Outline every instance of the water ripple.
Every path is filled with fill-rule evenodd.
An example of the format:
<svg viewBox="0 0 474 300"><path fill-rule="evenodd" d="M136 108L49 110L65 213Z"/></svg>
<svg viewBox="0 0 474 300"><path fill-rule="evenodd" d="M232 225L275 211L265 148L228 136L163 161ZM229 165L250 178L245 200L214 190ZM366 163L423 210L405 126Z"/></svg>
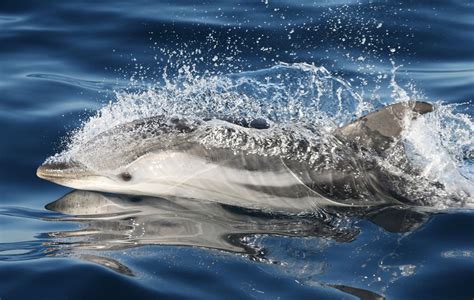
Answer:
<svg viewBox="0 0 474 300"><path fill-rule="evenodd" d="M127 88L129 85L129 83L112 82L87 80L76 78L68 76L55 74L42 74L40 73L36 74L29 74L25 77L46 80L54 81L75 86L82 88L99 91L108 92Z"/></svg>

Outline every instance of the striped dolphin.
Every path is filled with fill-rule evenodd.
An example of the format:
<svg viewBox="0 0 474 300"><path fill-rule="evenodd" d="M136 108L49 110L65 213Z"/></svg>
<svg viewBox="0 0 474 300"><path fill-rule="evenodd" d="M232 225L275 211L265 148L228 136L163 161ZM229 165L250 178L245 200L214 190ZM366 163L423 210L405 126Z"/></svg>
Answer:
<svg viewBox="0 0 474 300"><path fill-rule="evenodd" d="M399 193L399 184L394 187L393 180L399 179L379 168L374 157L383 157L387 151L397 145L405 124L418 116L433 111L432 105L424 102L405 102L386 106L335 130L330 136L310 135L307 128L294 129L270 123L263 119L248 120L169 118L159 116L135 121L115 127L96 136L75 152L66 156L53 156L37 169L37 175L41 178L76 189L127 194L163 197L178 197L211 201L254 209L299 212L330 205L359 206L397 202L404 198Z"/></svg>

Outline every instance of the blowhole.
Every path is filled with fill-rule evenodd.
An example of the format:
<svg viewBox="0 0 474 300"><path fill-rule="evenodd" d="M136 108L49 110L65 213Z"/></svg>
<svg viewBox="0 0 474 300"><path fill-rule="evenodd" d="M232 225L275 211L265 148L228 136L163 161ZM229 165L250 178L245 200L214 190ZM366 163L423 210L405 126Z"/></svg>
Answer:
<svg viewBox="0 0 474 300"><path fill-rule="evenodd" d="M130 181L132 179L132 175L131 174L127 172L124 172L120 174L119 177L124 181Z"/></svg>

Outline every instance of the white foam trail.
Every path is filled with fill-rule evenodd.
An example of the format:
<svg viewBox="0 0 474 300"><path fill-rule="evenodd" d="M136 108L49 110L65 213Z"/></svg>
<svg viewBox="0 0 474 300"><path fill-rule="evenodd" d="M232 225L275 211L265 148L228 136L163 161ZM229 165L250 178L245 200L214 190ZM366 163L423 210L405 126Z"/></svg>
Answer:
<svg viewBox="0 0 474 300"><path fill-rule="evenodd" d="M421 176L441 183L449 193L455 194L463 201L462 206L474 206L474 175L471 162L468 162L465 154L465 150L474 148L474 125L467 115L453 113L453 107L438 105L433 113L425 115L410 124L406 130L404 136L406 140L407 147L410 151L409 156L414 164L421 169ZM443 203L434 203L435 206L442 207L448 207L454 205L447 200Z"/></svg>

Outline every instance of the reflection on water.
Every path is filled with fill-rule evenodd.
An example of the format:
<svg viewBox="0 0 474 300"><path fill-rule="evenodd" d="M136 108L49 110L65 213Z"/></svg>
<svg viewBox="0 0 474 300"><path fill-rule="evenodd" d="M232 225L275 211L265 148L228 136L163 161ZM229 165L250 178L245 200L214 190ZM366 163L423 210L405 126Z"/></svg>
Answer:
<svg viewBox="0 0 474 300"><path fill-rule="evenodd" d="M404 235L416 229L428 219L431 213L404 207L386 207L330 210L320 211L316 214L294 215L273 214L222 205L217 203L174 198L170 199L130 196L83 191L74 191L45 206L49 212L33 211L12 208L2 211L0 216L20 217L53 225L52 229L36 235L33 240L1 244L0 259L13 261L37 259L44 257L70 257L100 265L128 277L135 277L136 273L130 260L117 258L115 254L128 249L154 245L197 247L234 253L275 269L270 272L278 271L295 278L306 285L331 288L364 299L382 299L383 286L368 290L358 282L331 278L331 270L337 274L343 269L354 268L377 274L373 282L380 282L379 276L388 276L382 281L391 283L402 277L411 276L415 271L416 266L386 265L384 261L390 262L397 244L397 236ZM352 265L338 265L339 255L352 257ZM379 229L367 231L367 225ZM356 271L353 276L354 280L359 276ZM366 248L373 249L367 253Z"/></svg>
<svg viewBox="0 0 474 300"><path fill-rule="evenodd" d="M355 225L358 219L365 218L389 232L407 232L416 228L426 220L428 214L403 208L387 207L362 211L328 211L314 215L277 215L222 205L217 203L174 198L170 200L159 198L118 195L84 191L74 191L47 205L45 209L62 214L47 219L57 221L80 222L80 229L46 233L50 237L59 241L68 240L68 252L76 250L113 250L146 245L167 245L200 247L238 253L263 262L270 262L265 253L265 249L253 243L251 237L264 235L272 236L317 237L341 243L348 243L354 240L361 231ZM93 256L82 257L120 272L131 273L127 268Z"/></svg>
<svg viewBox="0 0 474 300"><path fill-rule="evenodd" d="M275 215L233 207L225 206L217 203L175 198L171 200L160 198L117 195L83 191L75 191L46 206L47 210L66 214L53 220L80 222L82 228L72 231L50 233L50 236L58 238L80 238L81 242L77 247L84 249L98 249L107 250L144 245L169 245L202 247L244 254L254 259L264 259L262 250L246 242L246 236L261 234L291 236L315 236L328 238L341 242L348 242L354 239L358 231L341 227L333 223L328 214L315 216Z"/></svg>

